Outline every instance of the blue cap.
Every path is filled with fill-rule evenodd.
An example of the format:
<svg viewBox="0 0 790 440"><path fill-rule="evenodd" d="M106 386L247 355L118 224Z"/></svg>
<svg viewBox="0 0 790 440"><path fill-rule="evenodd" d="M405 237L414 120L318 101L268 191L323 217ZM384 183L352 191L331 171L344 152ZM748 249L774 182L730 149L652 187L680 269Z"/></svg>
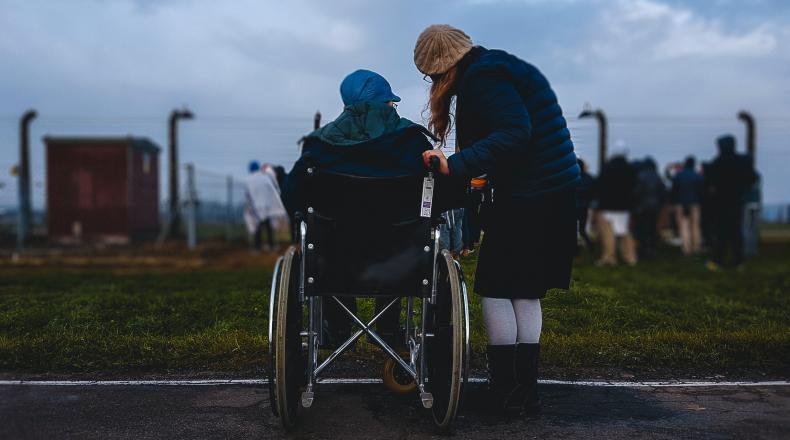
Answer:
<svg viewBox="0 0 790 440"><path fill-rule="evenodd" d="M344 105L350 105L362 101L385 102L398 102L402 99L393 93L390 85L385 78L377 73L368 70L360 69L348 75L342 82L340 86L340 92Z"/></svg>
<svg viewBox="0 0 790 440"><path fill-rule="evenodd" d="M260 170L260 165L258 161L254 160L249 163L249 172L252 173L256 172Z"/></svg>

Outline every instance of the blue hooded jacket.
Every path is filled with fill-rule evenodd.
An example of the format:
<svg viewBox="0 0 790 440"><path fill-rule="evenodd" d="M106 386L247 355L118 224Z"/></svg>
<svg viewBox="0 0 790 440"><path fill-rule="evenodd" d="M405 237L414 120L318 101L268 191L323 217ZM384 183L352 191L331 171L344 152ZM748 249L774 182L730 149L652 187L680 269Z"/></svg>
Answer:
<svg viewBox="0 0 790 440"><path fill-rule="evenodd" d="M425 167L422 160L422 152L433 147L427 138L432 136L425 128L407 119L399 117L395 109L382 102L362 101L345 107L343 113L336 119L305 137L301 156L297 161L288 176L283 191L283 200L289 212L293 213L304 208L306 169L312 165L328 171L362 176L389 177L407 175L421 175L425 173Z"/></svg>
<svg viewBox="0 0 790 440"><path fill-rule="evenodd" d="M547 80L537 68L503 51L475 47L470 54L469 64L462 68L457 88L456 115L457 139L461 151L448 158L451 174L469 178L487 173L498 193L522 199L573 188L580 179L580 171L568 128L555 94Z"/></svg>

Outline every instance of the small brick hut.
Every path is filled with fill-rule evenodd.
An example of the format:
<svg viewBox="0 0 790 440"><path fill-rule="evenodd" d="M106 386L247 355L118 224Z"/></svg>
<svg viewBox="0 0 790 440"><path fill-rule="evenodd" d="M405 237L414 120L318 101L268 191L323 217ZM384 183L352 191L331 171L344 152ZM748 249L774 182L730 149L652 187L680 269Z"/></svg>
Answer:
<svg viewBox="0 0 790 440"><path fill-rule="evenodd" d="M83 137L45 137L47 174L47 211L49 236L51 240L63 243L89 241L122 244L154 238L159 230L159 147L148 139L132 137L102 138Z"/></svg>

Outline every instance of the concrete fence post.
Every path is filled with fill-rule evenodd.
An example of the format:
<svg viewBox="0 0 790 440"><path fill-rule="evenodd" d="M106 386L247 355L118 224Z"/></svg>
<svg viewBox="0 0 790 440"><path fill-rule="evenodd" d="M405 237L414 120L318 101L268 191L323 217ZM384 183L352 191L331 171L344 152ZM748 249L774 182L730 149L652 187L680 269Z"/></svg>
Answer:
<svg viewBox="0 0 790 440"><path fill-rule="evenodd" d="M37 117L37 112L34 110L29 110L25 112L20 120L19 143L18 187L18 209L17 242L17 248L21 251L24 245L26 239L30 233L32 221L31 185L29 135L29 128L31 121Z"/></svg>
<svg viewBox="0 0 790 440"><path fill-rule="evenodd" d="M594 117L597 121L599 130L598 135L599 135L598 146L598 171L601 172L606 161L607 153L607 144L608 122L605 113L600 109L593 110L587 104L584 109L577 118L581 119L590 117Z"/></svg>
<svg viewBox="0 0 790 440"><path fill-rule="evenodd" d="M229 243L232 239L233 218L233 179L232 175L228 175L226 179L226 198L227 202L226 217L226 239Z"/></svg>
<svg viewBox="0 0 790 440"><path fill-rule="evenodd" d="M197 194L195 186L194 171L194 165L190 163L186 165L187 177L187 199L185 202L185 208L187 232L187 246L189 250L194 250L196 247L196 228Z"/></svg>

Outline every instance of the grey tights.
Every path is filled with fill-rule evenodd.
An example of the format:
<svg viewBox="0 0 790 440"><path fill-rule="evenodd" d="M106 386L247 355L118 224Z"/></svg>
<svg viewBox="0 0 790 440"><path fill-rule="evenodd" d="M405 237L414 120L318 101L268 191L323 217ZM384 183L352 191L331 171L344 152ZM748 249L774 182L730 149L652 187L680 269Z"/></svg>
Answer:
<svg viewBox="0 0 790 440"><path fill-rule="evenodd" d="M542 324L542 311L539 299L515 299L482 297L482 305L483 317L488 336L488 345L509 345L519 343L539 343Z"/></svg>

